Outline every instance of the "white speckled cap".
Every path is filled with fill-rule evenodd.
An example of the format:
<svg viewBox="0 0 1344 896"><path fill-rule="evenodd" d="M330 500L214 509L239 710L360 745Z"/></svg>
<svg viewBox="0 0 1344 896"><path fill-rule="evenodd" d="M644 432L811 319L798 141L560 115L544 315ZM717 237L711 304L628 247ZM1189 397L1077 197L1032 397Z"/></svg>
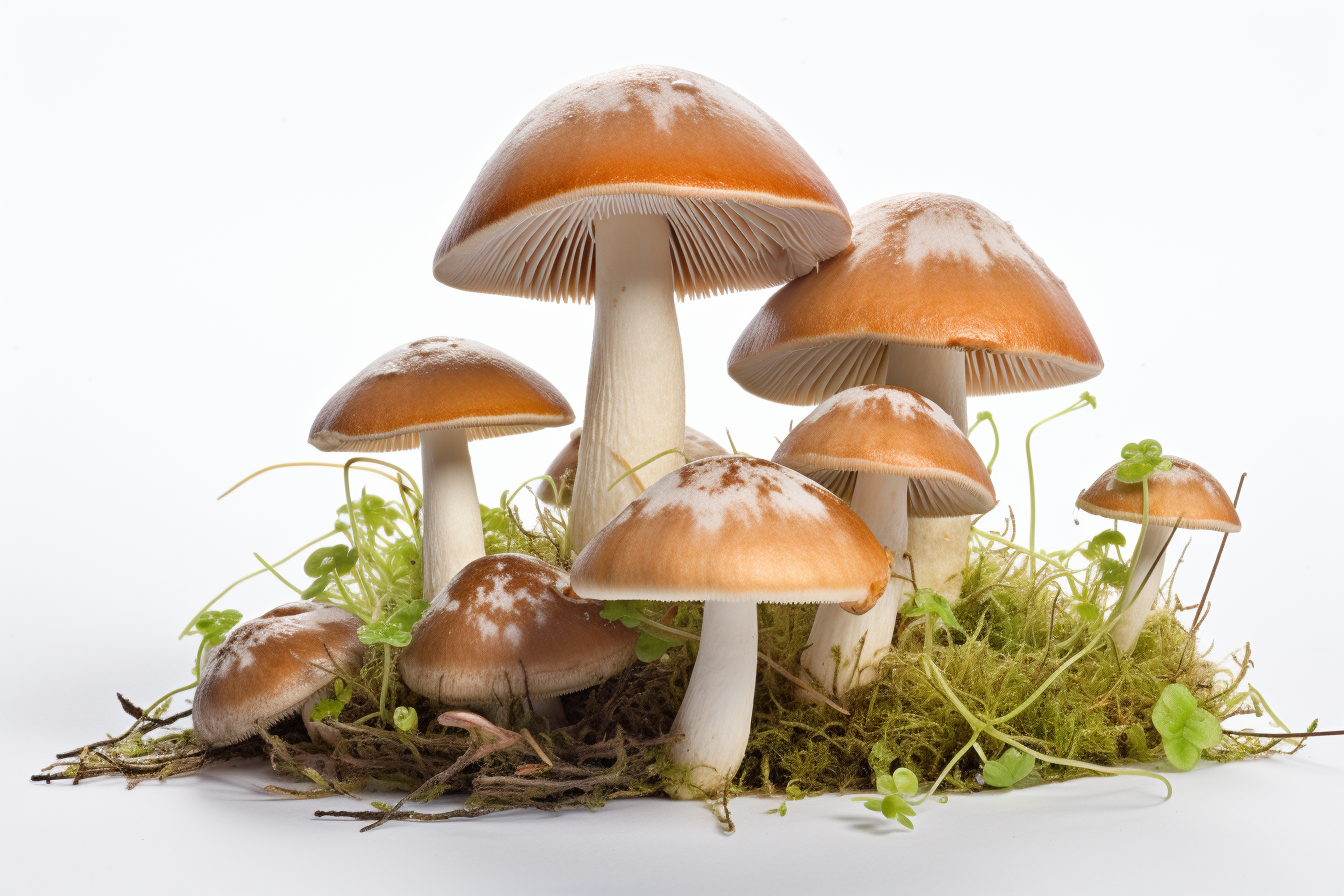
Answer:
<svg viewBox="0 0 1344 896"><path fill-rule="evenodd" d="M1170 471L1154 471L1149 478L1149 519L1151 524L1173 527L1180 521L1179 528L1237 533L1242 527L1233 502L1217 479L1197 464L1175 456L1163 455L1173 463ZM1100 476L1093 485L1079 494L1075 506L1089 513L1106 518L1136 523L1142 522L1142 486L1137 483L1125 483L1115 478L1118 462Z"/></svg>
<svg viewBox="0 0 1344 896"><path fill-rule="evenodd" d="M564 573L534 557L518 554L500 554L480 558L466 565L437 596L413 630L411 643L400 654L399 669L403 682L414 691L444 704L505 703L515 698L558 696L595 685L634 661L636 632L620 624L601 619L598 606L577 603L561 595L568 582Z"/></svg>
<svg viewBox="0 0 1344 896"><path fill-rule="evenodd" d="M571 432L570 439L548 466L546 472L558 485L567 471L573 483L577 469L578 452L582 431L581 426ZM704 433L687 426L684 447L687 462L713 456L729 454L730 452ZM537 497L542 501L553 506L557 504L549 482L542 480L536 491ZM562 490L558 506L565 507L569 506L572 487Z"/></svg>

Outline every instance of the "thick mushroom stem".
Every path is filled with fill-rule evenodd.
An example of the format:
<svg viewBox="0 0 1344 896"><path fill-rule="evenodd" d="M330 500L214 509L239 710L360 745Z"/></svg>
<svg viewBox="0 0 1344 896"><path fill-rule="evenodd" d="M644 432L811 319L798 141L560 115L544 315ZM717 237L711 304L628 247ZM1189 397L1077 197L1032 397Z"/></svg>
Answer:
<svg viewBox="0 0 1344 896"><path fill-rule="evenodd" d="M906 388L923 396L948 413L964 434L968 432L965 356L962 351L955 349L892 344L889 348L886 384ZM955 601L960 595L962 576L966 564L972 516L916 518L910 521L908 548L918 585L936 590L949 600Z"/></svg>
<svg viewBox="0 0 1344 896"><path fill-rule="evenodd" d="M1161 552L1172 532L1172 528L1150 523L1128 585L1122 594L1120 606L1122 610L1111 634L1120 655L1127 655L1133 651L1146 619L1156 600L1161 582L1165 557ZM1134 594L1132 589L1137 589L1146 576L1148 581Z"/></svg>
<svg viewBox="0 0 1344 896"><path fill-rule="evenodd" d="M684 365L675 308L670 226L662 215L616 214L594 222L596 261L594 331L584 413L584 424L571 503L571 529L575 550L581 550L599 530L651 483L684 463L681 454L668 454L609 489L610 484L630 468L669 448L683 449L685 434Z"/></svg>
<svg viewBox="0 0 1344 896"><path fill-rule="evenodd" d="M690 682L670 732L683 738L670 746L674 761L688 770L687 783L668 787L674 798L691 799L717 795L740 766L748 742L755 691L758 637L756 603L748 601L737 602L711 601L705 602L701 638Z"/></svg>
<svg viewBox="0 0 1344 896"><path fill-rule="evenodd" d="M819 607L809 638L810 645L801 655L801 664L820 684L837 695L842 695L853 687L871 682L877 675L877 663L890 648L900 607L910 587L906 580L891 577L882 596L865 614L855 615L834 604ZM883 545L895 554L897 570L907 575L908 566L901 557L906 548L908 478L885 474L860 472L856 479L851 506ZM839 650L839 662L834 654Z"/></svg>
<svg viewBox="0 0 1344 896"><path fill-rule="evenodd" d="M422 536L424 575L423 593L425 600L431 600L464 565L485 555L480 509L473 475L466 431L461 429L424 431L420 435L422 466L421 486L423 498Z"/></svg>

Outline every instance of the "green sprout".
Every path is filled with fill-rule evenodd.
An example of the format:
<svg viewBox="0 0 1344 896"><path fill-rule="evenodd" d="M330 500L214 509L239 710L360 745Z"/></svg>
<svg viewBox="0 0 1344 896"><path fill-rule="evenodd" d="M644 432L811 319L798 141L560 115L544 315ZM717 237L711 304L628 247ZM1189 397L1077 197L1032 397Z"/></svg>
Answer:
<svg viewBox="0 0 1344 896"><path fill-rule="evenodd" d="M932 651L934 632L937 620L941 619L948 629L964 632L957 620L950 604L943 595L933 589L922 588L912 594L901 609L901 616L908 618L923 618L925 623L925 652Z"/></svg>
<svg viewBox="0 0 1344 896"><path fill-rule="evenodd" d="M333 697L319 701L314 707L310 714L310 721L319 722L329 718L338 718L353 696L353 690L351 686L338 678L333 681Z"/></svg>
<svg viewBox="0 0 1344 896"><path fill-rule="evenodd" d="M1032 756L1025 754L1014 748L1009 748L998 758L985 763L982 774L985 784L998 788L1010 788L1025 778L1034 770L1035 760Z"/></svg>
<svg viewBox="0 0 1344 896"><path fill-rule="evenodd" d="M1162 445L1154 439L1145 439L1138 443L1128 443L1121 450L1122 462L1118 465L1115 475L1118 480L1127 483L1137 483L1145 481L1156 471L1168 471L1172 469L1172 462L1162 456Z"/></svg>
<svg viewBox="0 0 1344 896"><path fill-rule="evenodd" d="M913 829L913 818L916 813L906 798L918 791L918 779L909 769L902 767L891 773L878 775L875 782L878 798L864 797L854 797L853 801L862 802L865 808L880 813L888 819L897 821L908 829Z"/></svg>
<svg viewBox="0 0 1344 896"><path fill-rule="evenodd" d="M1163 748L1170 763L1181 771L1187 771L1195 767L1205 749L1209 749L1221 742L1223 735L1218 718L1200 706L1198 701L1184 684L1174 683L1166 685L1152 711L1152 720L1162 739Z"/></svg>
<svg viewBox="0 0 1344 896"><path fill-rule="evenodd" d="M399 730L405 732L417 730L419 722L417 710L413 707L403 706L399 706L394 710L393 717L394 726Z"/></svg>
<svg viewBox="0 0 1344 896"><path fill-rule="evenodd" d="M994 437L994 447L990 458L986 463L986 471L992 474L993 467L998 455L1000 446L1000 436L996 424L990 411L985 410L978 412L975 423L970 426L967 435L972 434L982 421L990 424Z"/></svg>

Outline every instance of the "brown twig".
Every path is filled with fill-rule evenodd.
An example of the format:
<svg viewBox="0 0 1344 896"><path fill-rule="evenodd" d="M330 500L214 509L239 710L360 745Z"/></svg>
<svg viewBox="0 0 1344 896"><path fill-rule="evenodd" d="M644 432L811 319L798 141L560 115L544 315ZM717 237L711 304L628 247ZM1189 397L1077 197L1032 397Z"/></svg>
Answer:
<svg viewBox="0 0 1344 896"><path fill-rule="evenodd" d="M1204 591L1200 601L1195 610L1195 615L1188 633L1187 650L1195 643L1195 636L1206 615L1204 610L1228 537L1230 533L1224 532ZM1237 507L1247 473L1242 473L1239 480L1233 503L1234 510ZM1184 667L1186 660L1184 652L1178 669Z"/></svg>

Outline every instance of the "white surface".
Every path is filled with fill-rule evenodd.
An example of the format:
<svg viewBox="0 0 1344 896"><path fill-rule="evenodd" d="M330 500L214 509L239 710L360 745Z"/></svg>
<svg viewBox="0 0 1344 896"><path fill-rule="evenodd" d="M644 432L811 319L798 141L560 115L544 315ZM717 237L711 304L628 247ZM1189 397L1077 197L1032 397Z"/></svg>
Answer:
<svg viewBox="0 0 1344 896"><path fill-rule="evenodd" d="M193 648L171 639L202 602L252 566L252 550L272 560L326 529L342 499L334 471L280 470L215 503L236 478L273 461L325 458L303 444L311 417L347 378L390 347L434 333L469 336L500 348L549 376L577 407L583 394L593 309L453 292L430 278L431 253L479 167L522 115L559 85L644 59L682 66L725 82L779 119L828 173L852 209L893 193L932 189L969 196L1006 219L1068 284L1106 356L1106 373L1086 385L1102 402L1037 432L1041 544L1060 545L1102 528L1087 516L1074 528L1071 499L1132 440L1154 436L1233 486L1245 469L1244 532L1229 541L1206 630L1223 650L1254 641L1257 683L1287 720L1344 727L1336 660L1342 620L1337 570L1339 275L1342 133L1338 6L908 7L620 5L618 16L577 4L367 7L225 3L208 12L175 6L7 4L0 11L0 212L4 325L0 330L9 630L3 771L5 880L20 890L129 892L139 879L233 892L239 885L196 857L250 864L251 879L279 885L322 859L368 883L378 872L353 860L353 825L305 820L316 804L274 801L226 770L127 794L106 781L70 788L25 783L52 752L122 724L113 691L146 701L184 679ZM447 826L395 826L373 836L403 863L388 873L449 888L476 875L512 891L559 874L557 889L666 890L693 880L734 892L789 890L822 865L852 868L858 892L925 877L958 887L974 878L1025 891L1043 855L1092 892L1131 891L1133 880L1105 869L1108 851L1135 845L1134 877L1190 861L1224 884L1272 883L1320 893L1334 863L1344 745L1320 742L1299 757L1181 774L1172 801L1158 805L1150 782L1095 781L928 806L911 836L835 799L803 804L781 820L743 803L738 836L722 838L699 807L655 802L558 817L515 816ZM688 369L688 424L762 455L804 411L752 399L724 375L727 350L767 293L701 299L678 307ZM1021 438L1029 423L1069 403L1075 389L989 400L1007 437L995 485L1026 524ZM483 500L544 469L567 429L496 440L473 456ZM252 616L288 598L278 583L256 578L225 601ZM1218 540L1196 534L1179 590L1197 598Z"/></svg>

